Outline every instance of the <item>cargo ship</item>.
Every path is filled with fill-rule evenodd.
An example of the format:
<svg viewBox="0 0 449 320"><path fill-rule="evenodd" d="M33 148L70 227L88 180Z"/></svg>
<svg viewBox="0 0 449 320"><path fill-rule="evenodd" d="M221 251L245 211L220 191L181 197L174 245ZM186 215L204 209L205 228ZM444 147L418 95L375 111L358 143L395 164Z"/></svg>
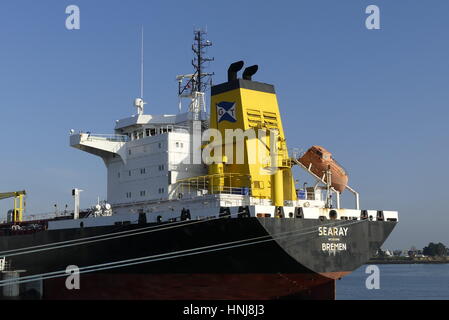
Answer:
<svg viewBox="0 0 449 320"><path fill-rule="evenodd" d="M359 193L347 184L347 176L333 184L332 176L340 167L331 163L316 170L319 161L289 152L274 85L253 80L259 66L248 66L239 77L244 61L233 62L227 71L227 82L211 85L211 74L204 72L205 64L212 60L205 57L206 48L212 44L199 29L195 34L193 73L178 76L180 104L177 114L154 115L145 113L143 94L135 100L136 113L130 117L116 121L113 135L70 131L70 146L101 158L107 168L107 201L97 204L89 210L80 210L79 199L81 190L73 188L74 210L58 216L29 219L22 215L23 207L15 208L7 222L0 225L0 268L4 269L0 285L5 288L36 282L41 299L138 299L171 300L335 299L335 281L357 269L373 256L398 223L398 213L394 211L360 209ZM296 166L306 171L316 183L310 188L297 188L292 169ZM341 208L340 195L345 190L354 194L355 208ZM79 286L68 286L69 277L79 274ZM210 85L210 110L206 108L206 92Z"/></svg>

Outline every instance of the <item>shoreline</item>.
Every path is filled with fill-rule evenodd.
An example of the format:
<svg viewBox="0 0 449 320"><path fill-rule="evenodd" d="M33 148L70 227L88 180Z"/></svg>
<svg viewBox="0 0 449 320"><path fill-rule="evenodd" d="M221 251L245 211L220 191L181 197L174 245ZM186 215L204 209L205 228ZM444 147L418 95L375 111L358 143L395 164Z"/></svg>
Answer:
<svg viewBox="0 0 449 320"><path fill-rule="evenodd" d="M412 259L414 258L408 259L379 259L373 258L375 259L371 259L366 263L369 264L447 264L449 263L449 259L435 259L431 260L425 259Z"/></svg>

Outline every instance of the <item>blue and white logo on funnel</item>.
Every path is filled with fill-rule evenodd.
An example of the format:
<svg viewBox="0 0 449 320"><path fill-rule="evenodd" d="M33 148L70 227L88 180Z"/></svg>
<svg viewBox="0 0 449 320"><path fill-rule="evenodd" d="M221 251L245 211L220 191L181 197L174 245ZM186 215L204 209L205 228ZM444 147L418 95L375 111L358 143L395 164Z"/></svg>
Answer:
<svg viewBox="0 0 449 320"><path fill-rule="evenodd" d="M217 108L217 112L218 122L225 121L234 122L238 121L236 120L235 107L235 102L229 102L223 101L216 104Z"/></svg>

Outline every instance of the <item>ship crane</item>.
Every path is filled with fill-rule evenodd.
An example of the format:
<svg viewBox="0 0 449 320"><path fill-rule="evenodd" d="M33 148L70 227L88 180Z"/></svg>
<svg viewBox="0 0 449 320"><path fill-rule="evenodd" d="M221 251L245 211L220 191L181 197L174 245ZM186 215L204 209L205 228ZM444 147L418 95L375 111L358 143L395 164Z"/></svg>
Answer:
<svg viewBox="0 0 449 320"><path fill-rule="evenodd" d="M13 214L12 218L13 222L22 222L23 218L23 213L25 206L24 198L26 194L25 190L21 191L9 192L4 193L0 193L0 200L12 198L14 198L14 205Z"/></svg>

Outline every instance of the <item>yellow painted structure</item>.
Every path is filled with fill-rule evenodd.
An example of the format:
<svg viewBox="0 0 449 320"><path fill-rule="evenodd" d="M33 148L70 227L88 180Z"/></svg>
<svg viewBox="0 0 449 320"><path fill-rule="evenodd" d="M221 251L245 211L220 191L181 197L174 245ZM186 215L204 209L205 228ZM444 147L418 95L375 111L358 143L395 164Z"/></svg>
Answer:
<svg viewBox="0 0 449 320"><path fill-rule="evenodd" d="M276 95L272 85L257 82L250 80L238 79L212 87L210 123L210 128L219 130L222 144L210 140L216 146L211 154L215 162L209 166L209 174L238 174L251 177L245 184L235 186L251 188L252 197L267 199L271 199L276 206L284 206L284 200L296 200L296 192L290 164L286 142ZM239 132L243 134L244 138L234 139ZM223 178L223 185L227 185L226 178ZM219 181L215 178L214 185ZM239 151L239 143L241 147Z"/></svg>
<svg viewBox="0 0 449 320"><path fill-rule="evenodd" d="M22 222L23 220L23 213L25 209L25 205L24 198L27 192L23 191L18 191L14 192L0 193L0 200L5 199L12 198L14 199L13 220L15 222Z"/></svg>

